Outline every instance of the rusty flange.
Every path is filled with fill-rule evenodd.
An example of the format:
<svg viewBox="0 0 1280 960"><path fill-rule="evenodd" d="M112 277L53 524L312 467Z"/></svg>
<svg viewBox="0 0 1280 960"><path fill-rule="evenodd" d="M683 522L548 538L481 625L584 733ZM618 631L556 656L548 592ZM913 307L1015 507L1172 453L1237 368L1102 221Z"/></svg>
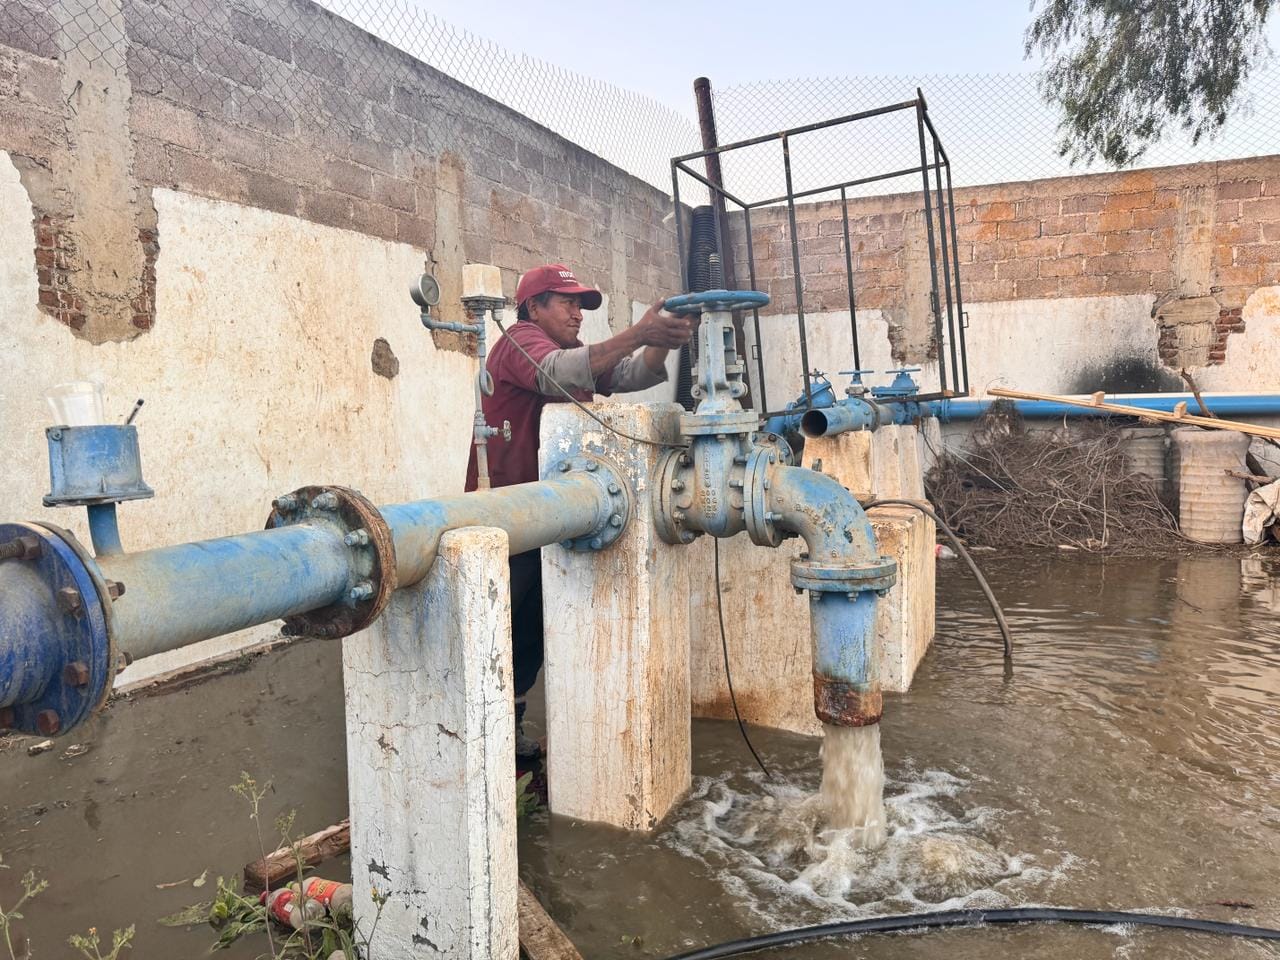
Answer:
<svg viewBox="0 0 1280 960"><path fill-rule="evenodd" d="M344 596L330 605L286 618L283 632L289 636L344 637L367 628L382 613L397 585L395 552L391 530L377 508L358 491L345 486L305 486L273 501L273 508L266 525L268 529L305 522L332 526L351 552L351 576Z"/></svg>
<svg viewBox="0 0 1280 960"><path fill-rule="evenodd" d="M880 689L860 690L851 684L813 673L815 713L823 723L841 726L868 726L879 722L883 712L883 697Z"/></svg>

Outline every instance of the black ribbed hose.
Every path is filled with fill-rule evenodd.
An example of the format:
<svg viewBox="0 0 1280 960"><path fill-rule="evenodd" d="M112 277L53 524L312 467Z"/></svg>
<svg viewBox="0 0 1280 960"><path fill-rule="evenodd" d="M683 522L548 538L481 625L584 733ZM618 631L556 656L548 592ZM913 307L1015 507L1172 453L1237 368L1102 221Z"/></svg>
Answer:
<svg viewBox="0 0 1280 960"><path fill-rule="evenodd" d="M714 208L708 205L693 208L691 218L689 251L687 268L689 280L689 292L702 292L723 286L723 267L714 259L718 254L716 243L716 217ZM696 363L696 343L691 341L681 348L676 385L676 401L691 412L696 406L692 395L693 369Z"/></svg>

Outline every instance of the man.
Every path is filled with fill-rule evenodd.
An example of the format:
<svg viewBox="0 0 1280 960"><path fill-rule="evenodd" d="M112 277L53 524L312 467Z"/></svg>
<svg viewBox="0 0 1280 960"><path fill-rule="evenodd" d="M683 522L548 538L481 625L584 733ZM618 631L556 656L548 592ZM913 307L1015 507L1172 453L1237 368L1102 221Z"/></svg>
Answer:
<svg viewBox="0 0 1280 960"><path fill-rule="evenodd" d="M598 309L603 301L600 291L580 284L571 270L560 263L535 267L524 274L517 285L517 321L490 351L487 367L494 380L494 394L483 398L483 410L488 424L511 423L511 442L495 437L488 441L488 466L493 488L537 480L540 418L545 403L568 402L553 380L579 401L590 402L594 395L644 390L666 380L665 363L668 351L687 343L697 320L666 314L656 302L637 323L603 342L585 345L578 339L583 310ZM517 758L533 759L540 755L539 746L522 732L527 692L534 684L543 660L540 551L534 550L510 558L511 600ZM472 446L465 489L477 489L477 462Z"/></svg>

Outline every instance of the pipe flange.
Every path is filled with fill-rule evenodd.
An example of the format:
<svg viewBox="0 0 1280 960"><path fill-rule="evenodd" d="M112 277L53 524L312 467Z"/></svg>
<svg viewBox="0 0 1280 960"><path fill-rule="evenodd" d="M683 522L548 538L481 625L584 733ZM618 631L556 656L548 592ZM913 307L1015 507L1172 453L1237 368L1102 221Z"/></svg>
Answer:
<svg viewBox="0 0 1280 960"><path fill-rule="evenodd" d="M795 455L791 446L782 435L764 430L751 434L750 441L752 448L764 447L769 449L776 454L778 464L789 466L796 465Z"/></svg>
<svg viewBox="0 0 1280 960"><path fill-rule="evenodd" d="M769 510L767 504L771 469L782 461L782 451L774 445L755 446L748 456L743 480L744 518L747 531L753 543L763 546L776 547L785 539L785 534L774 524L774 516Z"/></svg>
<svg viewBox="0 0 1280 960"><path fill-rule="evenodd" d="M759 417L752 411L735 410L723 413L702 413L682 414L679 419L681 434L685 436L724 436L753 434L759 429L760 423Z"/></svg>
<svg viewBox="0 0 1280 960"><path fill-rule="evenodd" d="M588 476L600 486L602 494L596 520L591 530L581 536L559 542L563 548L579 552L599 551L608 547L622 535L632 515L631 491L622 472L611 460L599 455L588 453L576 453L547 464L542 479L552 479L579 471Z"/></svg>
<svg viewBox="0 0 1280 960"><path fill-rule="evenodd" d="M880 688L864 689L855 685L813 673L815 714L823 724L850 727L868 726L879 722L883 712L883 697Z"/></svg>
<svg viewBox="0 0 1280 960"><path fill-rule="evenodd" d="M66 733L84 721L108 699L117 669L117 654L112 627L111 602L124 591L118 583L104 580L88 553L70 532L48 523L0 523L0 544L18 537L35 537L39 547L29 551L26 559L3 561L24 566L24 574L36 578L48 590L43 601L29 610L27 632L43 641L44 668L30 674L30 682L41 681L39 687L13 690L17 701L0 711L0 731L11 729L30 735L53 736Z"/></svg>
<svg viewBox="0 0 1280 960"><path fill-rule="evenodd" d="M792 583L797 589L821 592L854 594L867 591L886 592L896 583L897 564L891 557L881 556L876 561L860 564L827 564L805 559L798 559L791 562Z"/></svg>
<svg viewBox="0 0 1280 960"><path fill-rule="evenodd" d="M661 454L654 472L654 480L651 490L651 508L657 533L665 543L676 545L688 544L701 535L701 531L689 528L685 523L687 506L683 474L691 468L692 460L687 451L674 449Z"/></svg>
<svg viewBox="0 0 1280 960"><path fill-rule="evenodd" d="M304 523L332 526L350 550L350 577L345 595L334 604L285 618L283 633L290 636L344 637L365 629L374 622L386 606L397 586L395 549L390 528L376 507L358 491L344 486L304 486L276 499L266 525L267 529Z"/></svg>

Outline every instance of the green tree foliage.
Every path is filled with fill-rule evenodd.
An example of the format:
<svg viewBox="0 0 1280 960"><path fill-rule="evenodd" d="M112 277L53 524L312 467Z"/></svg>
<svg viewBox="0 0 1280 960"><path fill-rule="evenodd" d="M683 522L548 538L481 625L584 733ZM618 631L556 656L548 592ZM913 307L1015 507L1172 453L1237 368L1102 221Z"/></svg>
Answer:
<svg viewBox="0 0 1280 960"><path fill-rule="evenodd" d="M1190 133L1193 142L1215 135L1238 105L1243 82L1269 50L1262 36L1267 17L1280 0L1037 0L1025 40L1027 54L1041 53L1047 59L1041 93L1062 110L1059 151L1074 163L1101 159L1117 167L1135 162L1173 121Z"/></svg>

